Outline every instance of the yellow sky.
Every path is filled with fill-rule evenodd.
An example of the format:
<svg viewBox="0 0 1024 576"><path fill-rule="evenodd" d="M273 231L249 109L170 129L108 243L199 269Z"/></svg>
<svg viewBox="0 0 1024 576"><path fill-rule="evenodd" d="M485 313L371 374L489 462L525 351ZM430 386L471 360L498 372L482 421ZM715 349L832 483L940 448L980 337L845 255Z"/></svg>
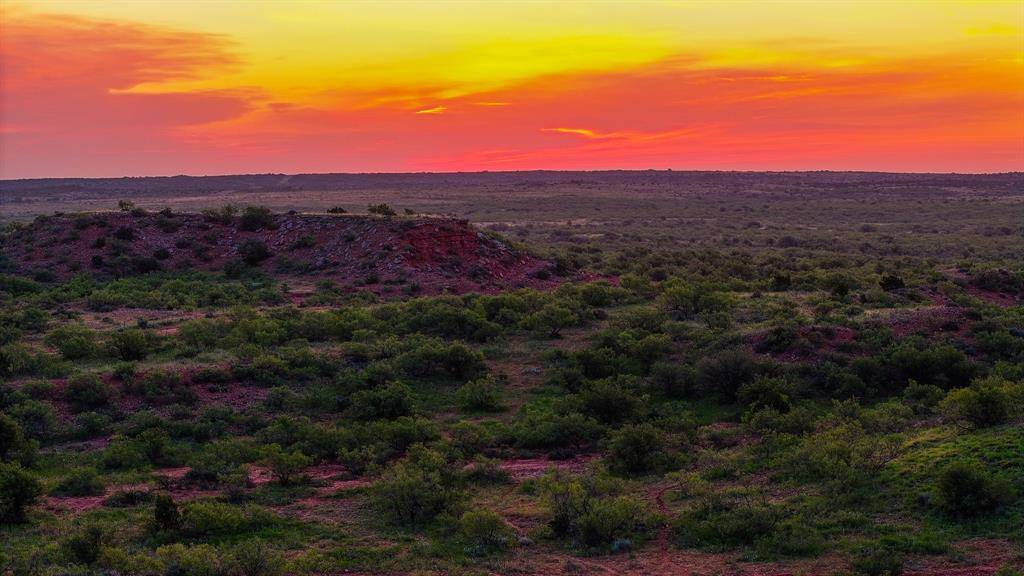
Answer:
<svg viewBox="0 0 1024 576"><path fill-rule="evenodd" d="M8 0L0 4L0 175L231 173L257 171L364 171L586 168L856 169L996 171L1024 169L1024 1L835 1L763 2L511 1L406 2L163 0Z"/></svg>
<svg viewBox="0 0 1024 576"><path fill-rule="evenodd" d="M324 95L396 86L445 87L444 97L492 89L543 75L620 69L659 60L674 54L693 57L690 67L807 65L825 67L852 66L895 55L909 58L966 49L987 52L1021 62L1024 2L941 1L937 2L595 2L463 2L197 1L136 0L111 1L52 0L25 3L35 10L141 22L221 35L230 40L245 64L231 73L168 86L142 86L139 90L252 86L268 90L276 97L320 98Z"/></svg>

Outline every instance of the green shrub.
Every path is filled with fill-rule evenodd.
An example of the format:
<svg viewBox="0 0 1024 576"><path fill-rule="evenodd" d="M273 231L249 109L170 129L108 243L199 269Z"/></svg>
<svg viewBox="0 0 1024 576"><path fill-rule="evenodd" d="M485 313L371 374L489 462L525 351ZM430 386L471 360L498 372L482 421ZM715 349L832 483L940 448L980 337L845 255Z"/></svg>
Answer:
<svg viewBox="0 0 1024 576"><path fill-rule="evenodd" d="M112 356L118 359L126 361L135 361L144 359L148 354L151 347L150 338L144 331L137 329L125 329L113 333L109 338L107 344Z"/></svg>
<svg viewBox="0 0 1024 576"><path fill-rule="evenodd" d="M123 438L118 438L113 441L105 448L101 457L101 462L104 469L111 470L129 470L142 468L149 463L140 445L134 442L128 441Z"/></svg>
<svg viewBox="0 0 1024 576"><path fill-rule="evenodd" d="M598 421L591 417L578 413L571 413L563 415L534 412L528 414L515 425L514 432L516 443L521 447L531 449L562 449L581 450L593 444L603 434L603 427Z"/></svg>
<svg viewBox="0 0 1024 576"><path fill-rule="evenodd" d="M925 415L933 413L942 401L945 394L938 386L922 384L912 381L911 380L903 394L903 402L912 409L915 414Z"/></svg>
<svg viewBox="0 0 1024 576"><path fill-rule="evenodd" d="M36 400L28 400L10 407L8 414L24 429L26 438L42 441L52 439L57 433L59 426L56 412L50 403Z"/></svg>
<svg viewBox="0 0 1024 576"><path fill-rule="evenodd" d="M648 423L624 426L613 434L608 443L608 450L607 461L610 468L614 471L626 474L641 474L658 470L666 466L667 460L665 451L667 447L664 435L659 429Z"/></svg>
<svg viewBox="0 0 1024 576"><path fill-rule="evenodd" d="M44 341L50 346L56 347L63 358L70 360L86 359L94 356L98 350L95 332L83 326L65 326L48 333Z"/></svg>
<svg viewBox="0 0 1024 576"><path fill-rule="evenodd" d="M405 460L393 464L372 487L372 502L388 522L405 526L417 526L428 522L443 512L450 512L463 498L455 468L439 453L420 446L413 446Z"/></svg>
<svg viewBox="0 0 1024 576"><path fill-rule="evenodd" d="M786 458L785 466L796 479L826 481L826 487L835 493L850 496L856 493L852 489L864 487L886 463L899 455L903 440L897 435L884 435L868 434L860 423L853 422L837 426L806 436Z"/></svg>
<svg viewBox="0 0 1024 576"><path fill-rule="evenodd" d="M558 471L552 471L544 475L538 482L544 505L550 517L549 526L556 535L567 537L579 545L609 550L614 540L630 539L647 528L647 512L639 498L617 494L622 491L622 484L598 472L579 477L570 477Z"/></svg>
<svg viewBox="0 0 1024 576"><path fill-rule="evenodd" d="M154 370L134 378L125 387L125 391L142 396L148 402L158 404L178 403L183 404L192 404L196 399L196 393L183 382L180 374L170 371Z"/></svg>
<svg viewBox="0 0 1024 576"><path fill-rule="evenodd" d="M1010 399L1003 387L1005 382L997 378L990 378L985 380L975 382L970 388L963 388L951 390L941 404L941 410L947 419L961 426L967 427L982 428L994 426L1004 423L1008 420L1010 412Z"/></svg>
<svg viewBox="0 0 1024 576"><path fill-rule="evenodd" d="M179 576L223 576L226 572L226 568L221 561L219 551L211 545L203 544L189 546L179 543L158 547L155 555L160 561L164 569L164 574Z"/></svg>
<svg viewBox="0 0 1024 576"><path fill-rule="evenodd" d="M56 388L53 382L45 380L32 380L34 381L25 382L21 388L24 393L34 399L42 399L52 396Z"/></svg>
<svg viewBox="0 0 1024 576"><path fill-rule="evenodd" d="M270 209L262 206L248 206L243 209L239 222L239 229L245 231L256 231L264 229L272 229L276 227Z"/></svg>
<svg viewBox="0 0 1024 576"><path fill-rule="evenodd" d="M774 528L780 520L780 512L775 508L762 501L751 498L728 498L715 494L709 494L701 498L692 506L681 514L674 525L673 530L680 545L688 547L696 547L714 550L726 550L744 546L754 546L771 537Z"/></svg>
<svg viewBox="0 0 1024 576"><path fill-rule="evenodd" d="M103 504L105 507L118 508L128 508L150 503L155 500L155 496L150 490L125 489L127 490L117 490L104 500Z"/></svg>
<svg viewBox="0 0 1024 576"><path fill-rule="evenodd" d="M19 523L24 521L26 510L35 504L43 492L43 487L37 478L17 464L0 463L0 524L9 523Z"/></svg>
<svg viewBox="0 0 1024 576"><path fill-rule="evenodd" d="M903 571L903 558L902 554L888 547L876 546L862 549L855 554L851 561L851 565L855 574L862 576L900 576Z"/></svg>
<svg viewBox="0 0 1024 576"><path fill-rule="evenodd" d="M763 554L770 556L775 555L799 557L813 556L822 552L826 546L826 541L819 530L813 526L813 520L807 517L797 516L782 521L774 525L770 533L757 541L757 548Z"/></svg>
<svg viewBox="0 0 1024 576"><path fill-rule="evenodd" d="M687 320L692 319L699 315L711 315L727 311L730 303L726 295L715 291L706 286L682 284L672 280L672 284L665 288L660 297L662 307L676 320Z"/></svg>
<svg viewBox="0 0 1024 576"><path fill-rule="evenodd" d="M0 412L0 463L16 462L26 466L30 465L34 462L37 451L36 443L27 438L20 424L8 415Z"/></svg>
<svg viewBox="0 0 1024 576"><path fill-rule="evenodd" d="M464 476L467 481L477 484L497 484L509 482L511 477L508 471L502 468L500 459L488 458L478 454L469 465L464 470Z"/></svg>
<svg viewBox="0 0 1024 576"><path fill-rule="evenodd" d="M99 557L106 535L102 527L95 524L89 524L80 528L65 540L63 546L75 563L87 565L95 564Z"/></svg>
<svg viewBox="0 0 1024 576"><path fill-rule="evenodd" d="M351 400L350 412L353 417L360 420L391 419L412 415L413 409L412 390L405 384L398 382L390 383L373 389L360 391L352 395Z"/></svg>
<svg viewBox="0 0 1024 576"><path fill-rule="evenodd" d="M157 494L154 499L153 518L153 528L157 531L168 531L177 530L181 524L181 516L179 508L173 499L169 494Z"/></svg>
<svg viewBox="0 0 1024 576"><path fill-rule="evenodd" d="M307 248L311 248L315 246L316 242L314 237L310 235L303 235L298 238L294 241L288 246L288 250L291 251Z"/></svg>
<svg viewBox="0 0 1024 576"><path fill-rule="evenodd" d="M70 378L64 392L64 398L77 413L104 407L108 405L112 395L109 388L98 376L91 374L81 374Z"/></svg>
<svg viewBox="0 0 1024 576"><path fill-rule="evenodd" d="M395 210L386 203L380 203L382 204L368 205L368 213L388 217L392 217L397 214Z"/></svg>
<svg viewBox="0 0 1024 576"><path fill-rule="evenodd" d="M256 240L249 240L244 242L239 246L238 251L240 257L245 264L249 266L255 266L270 257L270 250L264 242Z"/></svg>
<svg viewBox="0 0 1024 576"><path fill-rule="evenodd" d="M567 307L556 304L548 304L536 312L524 318L520 323L522 327L550 338L559 338L563 329L575 326L579 323L577 316Z"/></svg>
<svg viewBox="0 0 1024 576"><path fill-rule="evenodd" d="M459 405L463 410L473 412L496 412L502 410L502 388L497 379L489 376L484 378L471 381L464 384L458 389L457 396Z"/></svg>
<svg viewBox="0 0 1024 576"><path fill-rule="evenodd" d="M626 421L634 417L640 406L640 400L631 387L632 382L626 378L609 378L596 381L587 382L576 395L583 412L591 415L604 423L614 424Z"/></svg>
<svg viewBox="0 0 1024 576"><path fill-rule="evenodd" d="M1013 488L1008 482L991 474L979 462L957 461L948 466L940 472L936 485L936 501L941 509L952 516L963 518L991 512L1008 503L1014 498Z"/></svg>
<svg viewBox="0 0 1024 576"><path fill-rule="evenodd" d="M285 573L286 562L283 556L270 548L261 540L248 540L235 546L230 550L227 560L229 568L229 574L240 576L279 576Z"/></svg>
<svg viewBox="0 0 1024 576"><path fill-rule="evenodd" d="M400 370L411 376L421 378L429 378L433 377L457 380L469 380L483 376L486 372L482 354L471 349L461 343L446 344L435 342L427 342L399 356L396 362Z"/></svg>
<svg viewBox="0 0 1024 576"><path fill-rule="evenodd" d="M218 209L214 208L203 209L201 213L205 221L213 223L217 223L225 225L230 224L237 213L237 209L235 206L228 204Z"/></svg>
<svg viewBox="0 0 1024 576"><path fill-rule="evenodd" d="M650 373L650 381L653 388L670 398L685 398L693 395L697 387L697 373L693 367L684 365L665 362L658 362L652 366Z"/></svg>
<svg viewBox="0 0 1024 576"><path fill-rule="evenodd" d="M618 496L617 497L597 499L590 504L578 519L578 529L581 542L586 546L601 547L609 546L617 540L629 540L644 527L646 513L643 502L636 496Z"/></svg>
<svg viewBox="0 0 1024 576"><path fill-rule="evenodd" d="M184 504L181 508L181 524L179 530L183 535L194 538L241 534L250 532L272 524L275 519L271 513L261 508L253 506L238 507L230 504L212 501L192 501Z"/></svg>
<svg viewBox="0 0 1024 576"><path fill-rule="evenodd" d="M263 462L271 471L281 485L286 486L291 485L295 479L297 473L312 463L311 459L300 451L296 450L290 452L283 450L279 444L270 444L262 449L261 453Z"/></svg>
<svg viewBox="0 0 1024 576"><path fill-rule="evenodd" d="M101 495L105 492L105 487L104 483L97 473L95 469L89 468L84 468L73 471L62 480L50 493L62 496L92 496Z"/></svg>
<svg viewBox="0 0 1024 576"><path fill-rule="evenodd" d="M459 520L459 528L462 538L467 542L469 550L478 555L506 550L514 545L516 533L514 528L510 525L498 514L490 510L484 509L473 511L466 511Z"/></svg>
<svg viewBox="0 0 1024 576"><path fill-rule="evenodd" d="M741 350L728 350L700 360L696 366L698 374L698 385L704 392L717 395L728 400L734 400L742 387L755 379L758 372L757 364L749 354Z"/></svg>

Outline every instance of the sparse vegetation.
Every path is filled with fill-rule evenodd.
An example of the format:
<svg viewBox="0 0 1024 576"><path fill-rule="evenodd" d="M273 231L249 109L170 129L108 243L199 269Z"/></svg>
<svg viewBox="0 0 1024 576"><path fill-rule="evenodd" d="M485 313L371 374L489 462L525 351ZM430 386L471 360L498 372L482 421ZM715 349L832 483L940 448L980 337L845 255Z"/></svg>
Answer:
<svg viewBox="0 0 1024 576"><path fill-rule="evenodd" d="M0 573L255 574L482 572L505 566L528 573L535 558L551 569L657 572L697 553L709 572L751 571L785 559L787 571L813 573L833 561L839 573L882 574L972 563L987 573L1015 564L1024 475L1024 342L1021 322L1020 237L974 231L1006 218L987 199L1013 197L981 176L971 210L957 212L956 188L940 187L945 206L928 183L882 193L865 188L866 175L804 174L802 198L782 217L766 195L790 198L792 185L737 187L744 175L716 175L724 192L704 195L681 178L670 203L659 194L665 174L651 173L649 183L631 180L636 197L608 196L613 175L593 175L593 211L550 184L525 207L523 214L497 210L493 196L471 196L487 232L448 218L419 218L405 212L434 213L437 205L387 194L367 215L280 214L258 207L140 213L131 205L122 212L48 217L4 232L0 301ZM42 254L71 235L79 270ZM466 207L462 189L452 191L454 213ZM878 224L880 204L893 220ZM272 200L234 197L241 205Z"/></svg>

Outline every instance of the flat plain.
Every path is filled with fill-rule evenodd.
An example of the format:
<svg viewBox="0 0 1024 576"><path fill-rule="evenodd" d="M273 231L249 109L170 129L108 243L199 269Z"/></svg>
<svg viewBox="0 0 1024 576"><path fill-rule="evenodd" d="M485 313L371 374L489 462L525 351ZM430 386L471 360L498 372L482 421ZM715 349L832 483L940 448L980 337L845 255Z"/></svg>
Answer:
<svg viewBox="0 0 1024 576"><path fill-rule="evenodd" d="M1024 174L761 173L619 171L363 175L294 175L5 181L0 184L0 443L0 574L274 575L279 574L932 574L958 576L1019 574L1024 548Z"/></svg>

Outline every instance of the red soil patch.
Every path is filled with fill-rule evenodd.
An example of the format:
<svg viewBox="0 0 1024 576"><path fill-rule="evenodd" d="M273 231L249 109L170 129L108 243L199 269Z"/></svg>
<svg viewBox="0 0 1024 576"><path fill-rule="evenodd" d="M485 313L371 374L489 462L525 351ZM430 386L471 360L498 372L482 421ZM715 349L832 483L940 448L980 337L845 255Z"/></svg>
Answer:
<svg viewBox="0 0 1024 576"><path fill-rule="evenodd" d="M242 244L252 241L264 243L272 255L256 265L264 271L281 275L333 280L350 288L357 284L377 293L401 293L400 284L419 294L489 292L518 287L551 288L559 281L545 278L553 263L535 258L473 228L467 221L449 218L379 218L364 216L285 214L273 216L273 227L256 231L241 231L236 220L231 223L208 222L198 214L179 214L169 218L155 214L97 213L85 216L55 216L37 219L33 224L13 233L2 248L20 272L45 269L64 279L82 271L103 274L129 274L151 268L216 271L239 259ZM112 253L112 247L118 247L121 256Z"/></svg>
<svg viewBox="0 0 1024 576"><path fill-rule="evenodd" d="M850 328L841 326L802 326L797 329L793 344L787 350L765 352L773 359L784 362L812 362L821 357L839 351L842 346L856 340L857 332ZM750 340L752 346L755 351L761 349L769 335L769 331L763 331L751 335Z"/></svg>
<svg viewBox="0 0 1024 576"><path fill-rule="evenodd" d="M96 496L74 496L70 497L52 496L47 497L43 503L43 509L53 513L58 513L68 515L76 515L84 513L100 507L106 499L112 492L108 491L102 495Z"/></svg>
<svg viewBox="0 0 1024 576"><path fill-rule="evenodd" d="M511 478L516 481L539 477L552 468L575 474L579 474L587 470L590 464L598 459L599 455L583 455L565 460L553 460L547 457L507 460L502 462L500 466L502 470L508 472Z"/></svg>
<svg viewBox="0 0 1024 576"><path fill-rule="evenodd" d="M246 386L236 383L214 385L200 384L193 385L192 388L198 399L198 404L205 406L217 404L225 405L240 410L247 408L264 401L269 393L268 388Z"/></svg>
<svg viewBox="0 0 1024 576"><path fill-rule="evenodd" d="M895 336L899 338L918 333L929 334L945 333L958 339L970 343L970 322L966 316L965 310L954 303L948 296L936 291L929 291L925 293L931 300L933 305L896 313L890 319L890 326Z"/></svg>
<svg viewBox="0 0 1024 576"><path fill-rule="evenodd" d="M1020 305L1024 305L1024 297L1008 293L988 291L974 286L968 286L965 289L968 294L983 301L1000 307L1007 308Z"/></svg>
<svg viewBox="0 0 1024 576"><path fill-rule="evenodd" d="M958 555L962 554L965 560L958 565L950 565L950 559L943 557L924 557L911 560L903 574L909 576L990 576L1007 564L1014 566L1018 569L1024 568L1013 543L1004 540L972 539L953 544L953 548Z"/></svg>

